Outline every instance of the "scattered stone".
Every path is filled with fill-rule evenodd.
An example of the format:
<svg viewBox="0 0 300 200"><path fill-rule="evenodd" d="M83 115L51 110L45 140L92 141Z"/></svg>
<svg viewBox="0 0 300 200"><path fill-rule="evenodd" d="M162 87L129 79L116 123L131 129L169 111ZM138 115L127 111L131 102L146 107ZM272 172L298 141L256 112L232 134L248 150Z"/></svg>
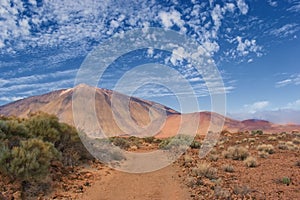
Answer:
<svg viewBox="0 0 300 200"><path fill-rule="evenodd" d="M13 199L16 200L22 200L22 196L20 191L18 191L13 194Z"/></svg>

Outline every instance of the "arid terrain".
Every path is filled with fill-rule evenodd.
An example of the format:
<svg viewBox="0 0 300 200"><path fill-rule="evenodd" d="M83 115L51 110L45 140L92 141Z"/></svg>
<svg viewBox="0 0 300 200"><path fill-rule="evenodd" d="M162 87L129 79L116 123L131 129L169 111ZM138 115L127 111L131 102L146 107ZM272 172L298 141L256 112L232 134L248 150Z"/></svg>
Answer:
<svg viewBox="0 0 300 200"><path fill-rule="evenodd" d="M139 199L143 200L162 199L194 200L207 199L300 199L300 125L278 125L262 120L253 120L239 121L223 117L215 113L205 112L189 114L184 114L186 121L191 117L199 116L199 128L197 136L193 139L188 135L176 135L182 114L164 106L155 107L153 116L159 118L161 108L168 112L166 121L160 132L154 136L131 136L121 133L112 135L106 141L128 152L141 153L154 151L159 149L163 151L180 149L185 145L189 146L186 152L171 164L161 169L146 173L130 173L118 171L109 167L87 154L78 137L75 129L71 127L72 113L72 88L25 99L0 107L1 119L1 146L0 160L2 164L0 174L0 199L75 199L90 200ZM106 116L99 117L98 121L104 121L103 129L109 130L110 125L114 131L118 129L115 123L109 124L112 119L110 99L111 91L97 89L96 101L100 104L99 113L105 111ZM147 124L149 120L149 109L155 103L133 98L130 105L133 118L140 124ZM208 130L217 123L220 118L225 120L223 131L219 133L218 141L215 145L205 138L204 130ZM210 147L209 153L203 158L198 157L201 146ZM122 155L113 154L119 166L126 161ZM40 152L36 154L31 153L35 146ZM46 149L53 151L53 156L43 150ZM48 112L52 115L40 113L32 114L39 111ZM129 98L121 94L119 98ZM32 165L31 160L37 161ZM38 173L43 175L41 180ZM13 115L20 117L7 117Z"/></svg>

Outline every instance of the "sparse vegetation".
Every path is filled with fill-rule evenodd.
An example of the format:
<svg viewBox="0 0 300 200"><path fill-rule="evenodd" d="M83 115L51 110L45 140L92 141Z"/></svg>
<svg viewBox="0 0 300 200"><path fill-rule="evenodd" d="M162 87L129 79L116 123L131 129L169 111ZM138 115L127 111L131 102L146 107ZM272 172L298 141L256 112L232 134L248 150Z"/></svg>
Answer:
<svg viewBox="0 0 300 200"><path fill-rule="evenodd" d="M283 142L285 141L279 141L278 148L282 150L289 150L293 151L299 149L298 145L297 145L292 141Z"/></svg>
<svg viewBox="0 0 300 200"><path fill-rule="evenodd" d="M300 143L300 138L294 138L292 142L294 143L292 144L299 145Z"/></svg>
<svg viewBox="0 0 300 200"><path fill-rule="evenodd" d="M62 163L62 165L69 166L75 165L85 159L93 159L86 150L81 141L75 128L63 123L59 122L57 117L43 113L31 114L28 119L21 119L12 117L8 118L2 117L0 121L0 173L9 176L12 182L18 182L22 186L21 191L24 192L25 188L24 183L31 185L34 184L39 185L39 183L44 182L50 171L50 166L53 161Z"/></svg>
<svg viewBox="0 0 300 200"><path fill-rule="evenodd" d="M130 143L129 142L126 138L116 137L111 137L113 138L109 138L113 145L120 147L121 149L125 149L125 150L129 148L130 147Z"/></svg>
<svg viewBox="0 0 300 200"><path fill-rule="evenodd" d="M231 194L230 193L227 189L221 188L220 186L216 186L214 189L215 198L216 197L219 199L230 199Z"/></svg>
<svg viewBox="0 0 300 200"><path fill-rule="evenodd" d="M291 183L291 179L288 177L283 177L281 180L282 183L286 185L289 185Z"/></svg>
<svg viewBox="0 0 300 200"><path fill-rule="evenodd" d="M186 135L177 135L171 138L163 139L159 145L160 150L161 149L165 149L178 148L182 146L184 147L185 146L187 147L191 145L194 139L192 136Z"/></svg>
<svg viewBox="0 0 300 200"><path fill-rule="evenodd" d="M252 168L257 166L258 165L257 162L256 158L251 156L249 156L249 158L248 156L246 160L244 160L245 165L248 167Z"/></svg>
<svg viewBox="0 0 300 200"><path fill-rule="evenodd" d="M1 146L0 162L0 166L1 172L9 176L14 180L25 181L31 181L40 180L47 176L49 172L49 167L52 160L60 158L59 152L54 148L53 144L49 143L50 142L45 142L39 139L31 139L20 142L20 146L16 146L10 149L5 145Z"/></svg>
<svg viewBox="0 0 300 200"><path fill-rule="evenodd" d="M189 144L191 145L189 146L193 149L199 149L201 147L201 143L195 140L191 142L193 143Z"/></svg>
<svg viewBox="0 0 300 200"><path fill-rule="evenodd" d="M268 152L264 151L259 151L258 153L259 157L264 158L268 158L269 154Z"/></svg>
<svg viewBox="0 0 300 200"><path fill-rule="evenodd" d="M227 172L231 173L234 172L234 167L232 165L228 164L226 165L224 165L223 168L224 171Z"/></svg>
<svg viewBox="0 0 300 200"><path fill-rule="evenodd" d="M245 160L249 155L249 154L248 150L244 147L238 146L233 146L235 147L230 147L226 150L228 151L223 151L222 153L225 158L230 158L234 160Z"/></svg>
<svg viewBox="0 0 300 200"><path fill-rule="evenodd" d="M245 186L241 186L235 185L233 189L234 194L241 195L245 195L251 192L253 191L249 188L250 187L243 185Z"/></svg>
<svg viewBox="0 0 300 200"><path fill-rule="evenodd" d="M271 154L275 153L274 146L270 144L261 144L263 145L259 145L257 148L258 151L263 151L269 153L267 154Z"/></svg>
<svg viewBox="0 0 300 200"><path fill-rule="evenodd" d="M253 130L252 132L251 130L251 135L263 135L263 131L261 130Z"/></svg>
<svg viewBox="0 0 300 200"><path fill-rule="evenodd" d="M217 169L212 167L211 166L209 163L203 162L199 164L198 163L197 167L193 168L192 171L195 176L205 177L209 179L216 179L217 177Z"/></svg>
<svg viewBox="0 0 300 200"><path fill-rule="evenodd" d="M277 141L277 137L273 136L270 136L266 139L269 141Z"/></svg>
<svg viewBox="0 0 300 200"><path fill-rule="evenodd" d="M219 157L217 154L210 154L209 156L209 160L214 162L218 161Z"/></svg>

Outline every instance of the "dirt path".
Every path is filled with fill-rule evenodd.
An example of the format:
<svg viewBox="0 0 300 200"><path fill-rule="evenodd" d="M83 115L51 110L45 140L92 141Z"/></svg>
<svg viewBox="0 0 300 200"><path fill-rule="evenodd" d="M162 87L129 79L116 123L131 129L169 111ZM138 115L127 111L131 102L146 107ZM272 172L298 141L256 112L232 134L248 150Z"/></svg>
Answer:
<svg viewBox="0 0 300 200"><path fill-rule="evenodd" d="M163 169L151 173L137 174L132 174L116 171L109 171L112 173L110 175L105 177L101 180L95 183L92 187L88 189L80 199L85 200L186 200L190 199L190 196L187 187L183 184L178 176L178 170L180 169L173 165L171 165Z"/></svg>

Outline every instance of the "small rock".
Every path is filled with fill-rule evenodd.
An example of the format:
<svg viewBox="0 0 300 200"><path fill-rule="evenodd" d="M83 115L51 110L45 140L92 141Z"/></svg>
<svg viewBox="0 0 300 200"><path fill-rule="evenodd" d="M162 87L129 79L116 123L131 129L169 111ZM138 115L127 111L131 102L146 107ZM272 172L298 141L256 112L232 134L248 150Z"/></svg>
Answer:
<svg viewBox="0 0 300 200"><path fill-rule="evenodd" d="M137 150L138 148L138 147L134 145L135 146L131 146L131 150Z"/></svg>
<svg viewBox="0 0 300 200"><path fill-rule="evenodd" d="M21 196L21 192L19 191L15 192L13 195L13 199L16 200L22 200Z"/></svg>
<svg viewBox="0 0 300 200"><path fill-rule="evenodd" d="M85 181L84 186L90 187L88 186L91 186L90 182L86 182Z"/></svg>
<svg viewBox="0 0 300 200"><path fill-rule="evenodd" d="M85 179L89 179L93 177L93 174L88 172L88 174L87 172L84 176Z"/></svg>
<svg viewBox="0 0 300 200"><path fill-rule="evenodd" d="M63 168L63 166L62 162L58 161L52 161L51 164L52 167L59 168Z"/></svg>

